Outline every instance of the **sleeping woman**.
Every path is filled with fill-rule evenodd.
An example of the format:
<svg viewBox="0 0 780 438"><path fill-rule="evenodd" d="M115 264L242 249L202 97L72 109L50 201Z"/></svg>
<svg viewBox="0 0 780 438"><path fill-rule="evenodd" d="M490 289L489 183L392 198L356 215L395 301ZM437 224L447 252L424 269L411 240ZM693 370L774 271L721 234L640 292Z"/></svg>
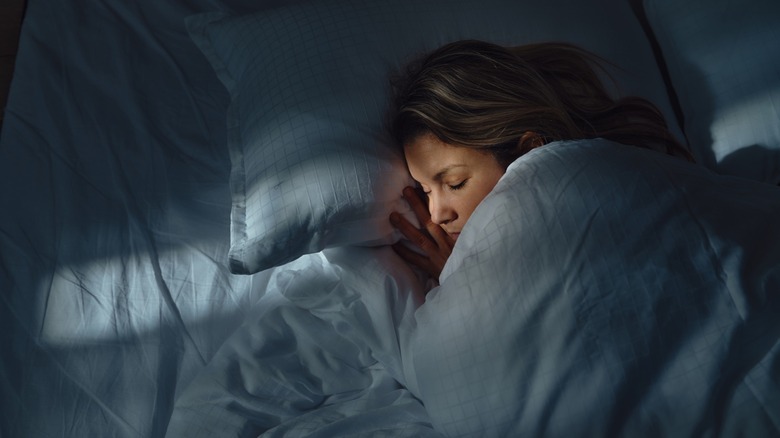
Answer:
<svg viewBox="0 0 780 438"><path fill-rule="evenodd" d="M394 97L390 114L390 130L398 145L402 145L409 171L426 196L409 186L402 193L422 225L421 231L397 213L390 214L390 222L420 251L416 251L398 243L393 247L404 260L438 279L458 237L472 213L493 188L512 162L533 149L558 141L603 138L627 145L650 149L692 161L692 156L671 134L660 111L650 102L638 97L612 98L600 80L600 58L577 47L560 43L544 43L513 47L504 47L481 41L467 40L448 44L411 63L399 78L394 81Z"/></svg>

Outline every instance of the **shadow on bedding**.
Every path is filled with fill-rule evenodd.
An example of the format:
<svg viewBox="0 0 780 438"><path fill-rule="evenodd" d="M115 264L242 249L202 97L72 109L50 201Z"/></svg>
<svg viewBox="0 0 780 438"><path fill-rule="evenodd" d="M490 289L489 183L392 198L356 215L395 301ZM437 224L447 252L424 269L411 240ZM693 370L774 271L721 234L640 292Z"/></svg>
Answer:
<svg viewBox="0 0 780 438"><path fill-rule="evenodd" d="M671 84L679 86L672 93L681 108L681 124L684 128L688 142L697 162L721 174L738 176L780 186L780 134L776 125L780 119L780 93L780 76L768 77L762 69L752 70L742 68L730 79L721 74L715 77L693 62L684 59L684 54L672 53L680 64L676 83L673 77ZM749 43L736 41L710 41L712 47L749 47ZM734 59L720 59L723 69L730 69ZM722 38L734 38L733 34L723 34ZM726 51L720 51L719 55L725 55ZM744 38L749 41L747 33Z"/></svg>
<svg viewBox="0 0 780 438"><path fill-rule="evenodd" d="M0 373L3 406L0 427L4 436L58 436L67 430L67 436L137 436L164 437L176 397L205 365L225 339L233 333L245 316L240 310L230 314L222 313L205 317L183 329L168 316L160 315L159 327L101 340L61 339L54 344L33 336L17 321L3 320L4 337L12 342L5 344ZM4 304L3 313L8 310Z"/></svg>

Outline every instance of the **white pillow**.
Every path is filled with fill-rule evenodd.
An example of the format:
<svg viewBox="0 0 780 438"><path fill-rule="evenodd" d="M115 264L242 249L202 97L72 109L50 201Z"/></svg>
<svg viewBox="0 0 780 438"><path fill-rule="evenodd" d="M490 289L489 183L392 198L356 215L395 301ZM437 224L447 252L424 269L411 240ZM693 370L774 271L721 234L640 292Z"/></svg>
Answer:
<svg viewBox="0 0 780 438"><path fill-rule="evenodd" d="M646 14L660 46L670 74L672 85L679 99L684 119L684 127L693 153L698 161L719 172L745 177L774 184L780 183L780 3L776 0L750 0L738 2L727 0L645 0Z"/></svg>
<svg viewBox="0 0 780 438"><path fill-rule="evenodd" d="M647 41L627 1L603 0L598 8L578 0L393 1L381 0L338 0L294 5L251 15L235 16L223 12L191 16L187 24L192 37L210 61L232 97L228 115L228 139L232 162L232 192L233 198L230 263L233 273L252 273L328 247L384 244L396 238L386 218L392 210L409 212L399 193L410 180L400 153L382 134L389 72L402 66L412 56L455 40L472 38L507 44L557 40L574 43L599 54L623 67L614 74L624 93L643 96L657 103L671 121L673 114Z"/></svg>

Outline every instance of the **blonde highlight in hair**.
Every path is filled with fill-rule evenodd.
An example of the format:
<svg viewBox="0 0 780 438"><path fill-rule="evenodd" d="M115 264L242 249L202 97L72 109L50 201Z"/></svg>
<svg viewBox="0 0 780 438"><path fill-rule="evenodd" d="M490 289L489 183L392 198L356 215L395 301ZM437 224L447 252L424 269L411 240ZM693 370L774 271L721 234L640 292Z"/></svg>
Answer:
<svg viewBox="0 0 780 438"><path fill-rule="evenodd" d="M543 43L512 47L505 47L481 41L466 40L449 44L409 64L406 71L393 81L394 100L390 115L390 130L398 144L407 144L422 134L431 133L445 143L491 151L504 166L537 145L554 141L602 137L626 144L649 148L692 160L690 154L671 134L660 111L650 101L637 97L611 98L594 67L603 69L600 58L573 45L562 43ZM535 134L532 139L525 135L529 131Z"/></svg>

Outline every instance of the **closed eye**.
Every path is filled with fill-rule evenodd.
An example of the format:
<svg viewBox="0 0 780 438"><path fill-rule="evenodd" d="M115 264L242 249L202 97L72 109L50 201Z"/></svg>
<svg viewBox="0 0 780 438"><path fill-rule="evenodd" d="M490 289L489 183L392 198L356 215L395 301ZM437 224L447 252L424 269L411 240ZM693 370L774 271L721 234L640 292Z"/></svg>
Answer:
<svg viewBox="0 0 780 438"><path fill-rule="evenodd" d="M463 180L463 181L455 185L449 185L449 188L452 190L458 190L462 189L465 185L467 180Z"/></svg>

